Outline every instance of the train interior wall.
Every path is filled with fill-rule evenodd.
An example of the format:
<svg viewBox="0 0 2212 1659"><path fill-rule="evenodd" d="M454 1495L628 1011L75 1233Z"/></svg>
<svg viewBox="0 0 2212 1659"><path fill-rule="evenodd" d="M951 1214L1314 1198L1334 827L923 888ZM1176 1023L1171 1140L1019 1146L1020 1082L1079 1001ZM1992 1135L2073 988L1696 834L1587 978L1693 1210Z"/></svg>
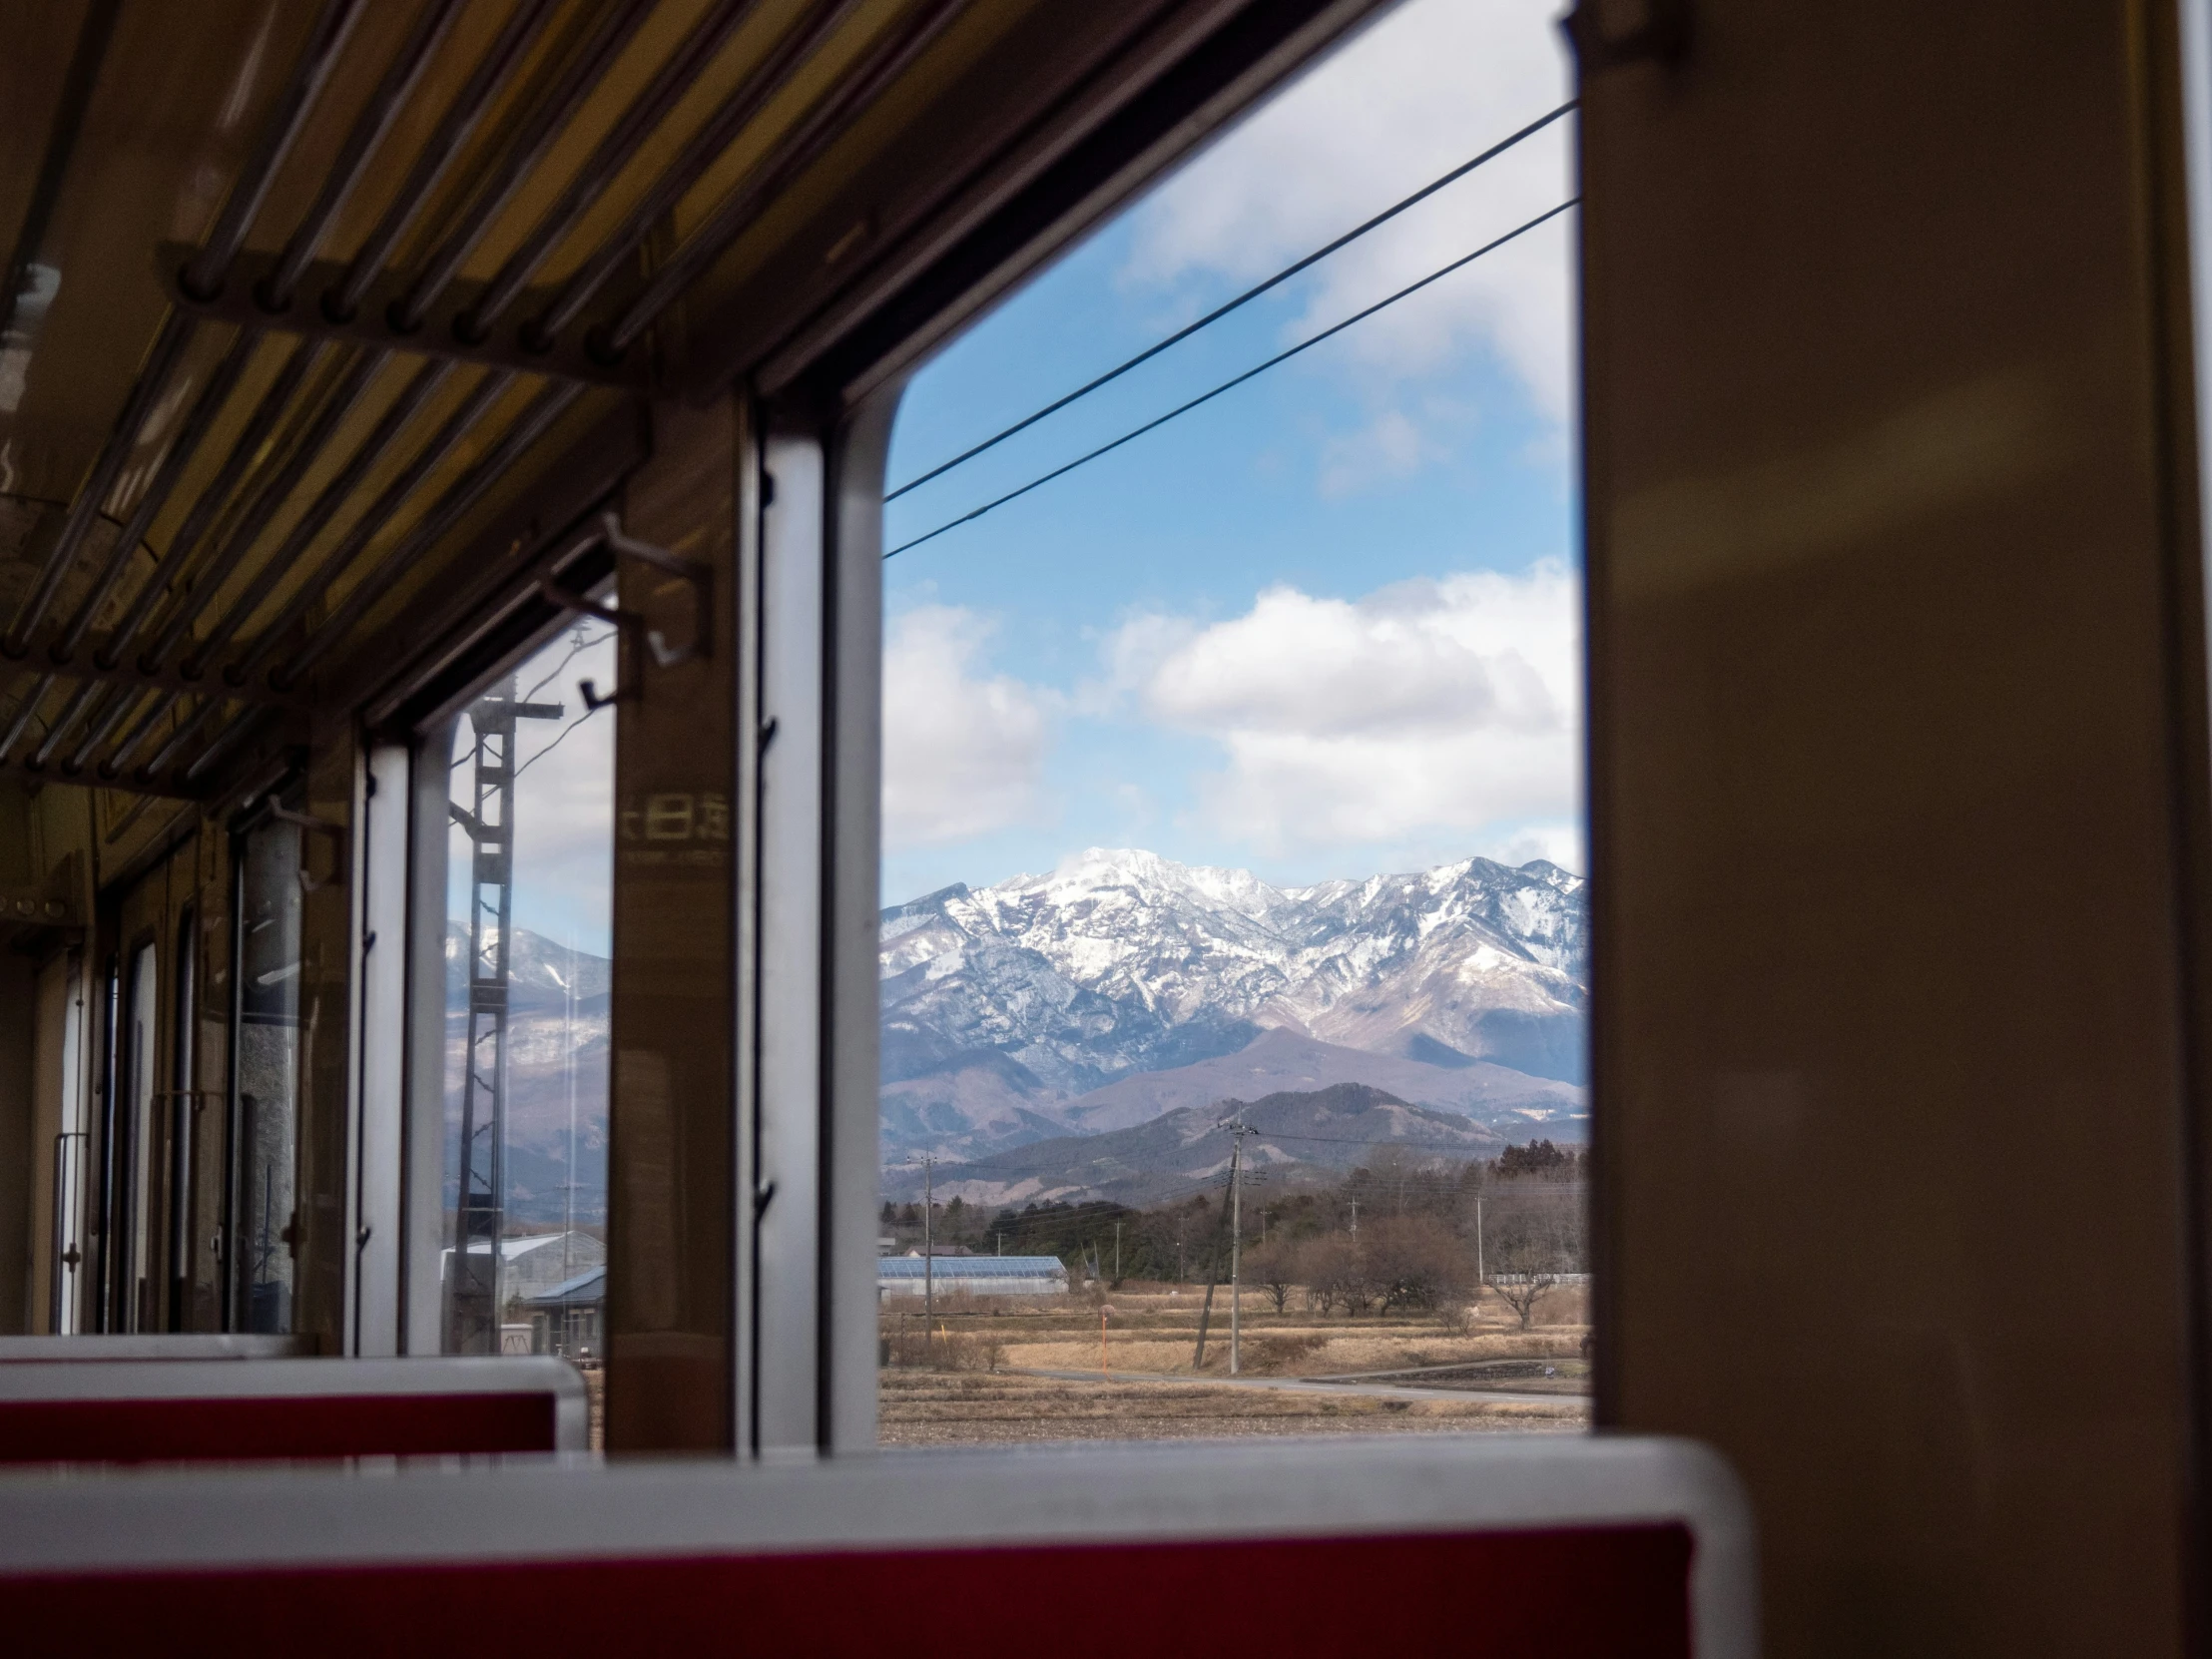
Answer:
<svg viewBox="0 0 2212 1659"><path fill-rule="evenodd" d="M1585 50L1580 143L1597 1187L1598 1412L1604 1427L1703 1439L1742 1470L1761 1524L1770 1650L1798 1655L2184 1651L2203 1640L2212 821L2180 45L2171 11L2132 0L2062 9L1871 3L1815 13L1762 0L1699 0L1692 35L1628 28L1615 53ZM714 643L672 668L625 635L617 728L608 1443L619 1450L846 1450L872 1441L872 1337L834 1293L872 1273L875 677L882 440L899 373L983 300L980 253L822 372L637 401L638 445L589 477L537 479L554 528L602 505L709 577L607 557L639 625ZM436 708L316 707L282 768L215 805L0 775L0 1332L288 1332L320 1354L437 1351L446 795L396 761L562 616L551 610L459 660ZM1166 127L988 250L1001 291L1193 134ZM368 1022L370 909L403 889L406 974ZM386 1282L363 1276L374 1229L405 1224ZM408 1196L369 1202L372 1167Z"/></svg>
<svg viewBox="0 0 2212 1659"><path fill-rule="evenodd" d="M1634 62L1587 77L1583 131L1597 1042L1604 1417L1615 1425L1695 1434L1727 1450L1757 1493L1778 1653L2179 1652L2202 1538L2186 1531L2202 1401L2203 1190L2191 1162L2203 1116L2204 661L2174 15L2160 7L1860 6L1818 15L1750 0L1711 0L1679 62Z"/></svg>

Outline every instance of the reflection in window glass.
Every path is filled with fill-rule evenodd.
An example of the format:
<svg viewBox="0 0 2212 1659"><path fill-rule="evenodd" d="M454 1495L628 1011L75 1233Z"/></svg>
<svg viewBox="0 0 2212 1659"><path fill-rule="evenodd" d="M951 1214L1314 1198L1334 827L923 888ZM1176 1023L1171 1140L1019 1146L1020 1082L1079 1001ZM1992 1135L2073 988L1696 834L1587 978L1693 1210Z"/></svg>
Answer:
<svg viewBox="0 0 2212 1659"><path fill-rule="evenodd" d="M173 1332L187 1330L192 1320L193 1233L195 1221L194 1140L198 1106L195 1040L198 1028L197 912L189 903L180 911L175 929L172 1025L172 1075L169 1118L168 1230L167 1267L169 1278L166 1327Z"/></svg>
<svg viewBox="0 0 2212 1659"><path fill-rule="evenodd" d="M291 1330L296 1240L294 1209L297 1139L301 939L300 829L272 818L247 832L239 865L239 924L242 941L236 1066L239 1137L236 1249L238 1322L249 1333L285 1333Z"/></svg>
<svg viewBox="0 0 2212 1659"><path fill-rule="evenodd" d="M124 1034L125 1056L129 1217L124 1274L128 1331L159 1330L159 1274L153 1216L155 1201L154 1176L158 1127L155 1117L159 978L158 948L150 941L134 950L126 994L127 1018Z"/></svg>
<svg viewBox="0 0 2212 1659"><path fill-rule="evenodd" d="M484 693L458 720L450 753L444 1196L446 1219L441 1285L444 1349L451 1353L562 1354L596 1374L600 1354L607 1212L608 1061L614 725L612 711L586 697L611 690L617 669L613 632L597 623L571 629Z"/></svg>
<svg viewBox="0 0 2212 1659"><path fill-rule="evenodd" d="M1571 117L1564 116L1284 283L1006 441L945 464L1563 105L1570 83L1550 4L1413 0L1381 20L942 354L908 388L890 451L883 736L881 1419L888 1441L1579 1425L1589 1413L1584 1208L1586 935L1579 781L1581 651L1573 478ZM1344 322L1311 350L1241 381L1247 370Z"/></svg>
<svg viewBox="0 0 2212 1659"><path fill-rule="evenodd" d="M82 1276L94 1247L87 1235L87 1104L81 1091L82 1044L85 1009L85 961L81 952L71 949L51 959L41 971L39 990L42 1045L38 1074L47 1097L58 1105L52 1155L49 1314L47 1329L52 1335L77 1335L85 1326Z"/></svg>

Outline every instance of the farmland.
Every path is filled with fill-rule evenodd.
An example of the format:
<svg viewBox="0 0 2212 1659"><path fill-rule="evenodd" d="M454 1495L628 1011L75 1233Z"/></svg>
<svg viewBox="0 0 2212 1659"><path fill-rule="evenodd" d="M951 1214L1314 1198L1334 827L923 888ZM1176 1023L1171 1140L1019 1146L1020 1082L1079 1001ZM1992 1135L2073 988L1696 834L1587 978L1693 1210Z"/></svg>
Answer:
<svg viewBox="0 0 2212 1659"><path fill-rule="evenodd" d="M1197 1355L1204 1287L1130 1283L1108 1293L1088 1288L1065 1298L1025 1300L940 1297L926 1328L918 1300L900 1299L880 1311L879 1438L889 1445L975 1444L1058 1440L1480 1429L1571 1429L1587 1424L1588 1329L1579 1288L1553 1290L1529 1330L1494 1294L1432 1313L1379 1318L1315 1313L1245 1292L1239 1376L1230 1378L1229 1292L1215 1294L1202 1367Z"/></svg>

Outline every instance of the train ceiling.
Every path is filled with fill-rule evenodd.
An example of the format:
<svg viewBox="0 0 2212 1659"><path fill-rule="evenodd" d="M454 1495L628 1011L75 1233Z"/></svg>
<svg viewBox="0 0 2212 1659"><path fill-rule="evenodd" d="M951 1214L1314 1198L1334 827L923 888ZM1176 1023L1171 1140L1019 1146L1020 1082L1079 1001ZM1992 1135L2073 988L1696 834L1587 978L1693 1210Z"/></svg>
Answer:
<svg viewBox="0 0 2212 1659"><path fill-rule="evenodd" d="M0 227L17 227L0 326L0 773L187 798L220 796L250 751L319 708L354 709L433 638L531 582L644 449L640 411L651 398L709 398L741 376L767 391L828 386L833 401L897 367L885 353L955 294L1018 267L1017 232L1117 193L1203 101L1210 82L1145 123L1141 102L1215 37L1219 85L1309 50L1364 6L966 0L91 0L23 9L1 69ZM1057 192L1021 214L1055 168Z"/></svg>

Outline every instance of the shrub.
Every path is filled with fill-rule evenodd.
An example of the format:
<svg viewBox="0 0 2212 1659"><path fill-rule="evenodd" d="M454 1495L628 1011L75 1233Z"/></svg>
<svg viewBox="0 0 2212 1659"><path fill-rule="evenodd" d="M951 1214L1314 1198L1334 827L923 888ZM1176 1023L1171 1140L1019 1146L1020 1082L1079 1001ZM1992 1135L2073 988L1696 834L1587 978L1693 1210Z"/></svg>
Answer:
<svg viewBox="0 0 2212 1659"><path fill-rule="evenodd" d="M1298 1253L1294 1247L1278 1241L1244 1252L1241 1265L1244 1281L1267 1295L1278 1315L1286 1313L1290 1295L1299 1282Z"/></svg>
<svg viewBox="0 0 2212 1659"><path fill-rule="evenodd" d="M1320 1335L1256 1337L1241 1344L1240 1362L1243 1371L1265 1374L1274 1374L1290 1370L1306 1357L1323 1349L1328 1339Z"/></svg>

